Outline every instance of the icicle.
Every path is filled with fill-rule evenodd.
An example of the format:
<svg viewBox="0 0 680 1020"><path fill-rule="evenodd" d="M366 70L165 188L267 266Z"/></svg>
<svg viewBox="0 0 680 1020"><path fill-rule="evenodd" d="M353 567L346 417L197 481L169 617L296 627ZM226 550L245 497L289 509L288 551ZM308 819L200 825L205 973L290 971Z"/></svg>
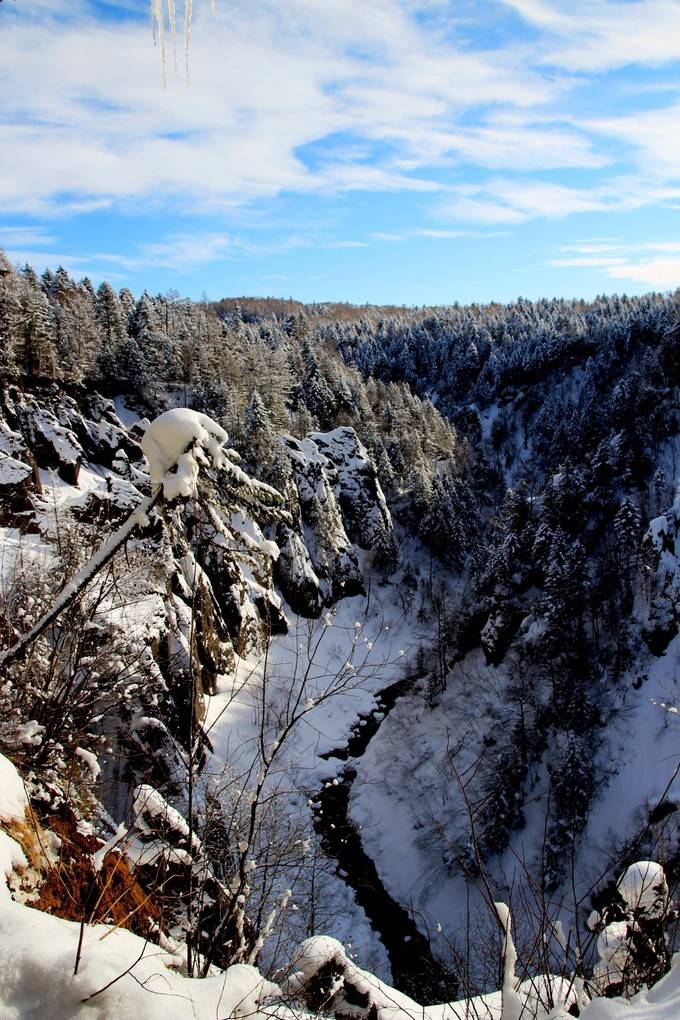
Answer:
<svg viewBox="0 0 680 1020"><path fill-rule="evenodd" d="M150 0L152 27L154 43L158 40L161 50L163 83L165 87L167 80L167 73L164 34L164 5L163 0ZM185 73L187 82L189 82L189 53L191 30L193 0L184 0L184 37ZM176 0L166 0L170 35L172 40L174 73L177 74L176 15ZM216 0L210 0L211 13L216 14Z"/></svg>
<svg viewBox="0 0 680 1020"><path fill-rule="evenodd" d="M187 84L189 81L189 51L192 13L192 0L184 0L184 35L185 57L185 72Z"/></svg>
<svg viewBox="0 0 680 1020"><path fill-rule="evenodd" d="M160 46L162 67L162 77L164 88L167 82L167 74L164 35L164 17L163 0L151 0L151 4L154 44L158 40Z"/></svg>
<svg viewBox="0 0 680 1020"><path fill-rule="evenodd" d="M167 0L168 14L173 51L173 66L175 77L177 74L177 57L176 34L176 15L175 0Z"/></svg>

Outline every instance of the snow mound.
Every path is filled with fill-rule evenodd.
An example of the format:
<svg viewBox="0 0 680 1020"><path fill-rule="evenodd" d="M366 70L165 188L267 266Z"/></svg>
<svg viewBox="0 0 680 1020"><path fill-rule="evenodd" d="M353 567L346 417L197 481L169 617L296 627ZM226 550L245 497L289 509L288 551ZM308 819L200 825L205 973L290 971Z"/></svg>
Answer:
<svg viewBox="0 0 680 1020"><path fill-rule="evenodd" d="M680 1015L680 955L676 954L670 972L650 989L643 989L629 1000L621 998L595 998L581 1013L583 1020L676 1020Z"/></svg>
<svg viewBox="0 0 680 1020"><path fill-rule="evenodd" d="M174 408L162 414L149 424L142 440L142 449L149 463L151 483L163 486L166 499L171 500L181 496L189 497L196 494L196 486L200 464L210 463L217 468L224 466L227 459L222 450L228 439L227 433L207 415L185 408Z"/></svg>
<svg viewBox="0 0 680 1020"><path fill-rule="evenodd" d="M648 917L663 917L667 911L669 894L664 871L660 864L650 861L640 861L630 866L617 882L617 890L624 900L629 910L643 914Z"/></svg>
<svg viewBox="0 0 680 1020"><path fill-rule="evenodd" d="M327 936L312 936L301 943L292 963L292 967L299 979L309 980L329 962L337 962L345 965L346 959L344 947L337 939Z"/></svg>
<svg viewBox="0 0 680 1020"><path fill-rule="evenodd" d="M177 957L125 930L102 925L85 927L78 976L73 975L80 925L4 899L0 911L0 1017L4 1020L138 1020L209 1020L247 1017L258 1020L277 1015L271 1006L261 1009L263 1001L278 996L279 988L264 978L254 967L240 964L229 967L224 973L204 979L188 978L175 971Z"/></svg>
<svg viewBox="0 0 680 1020"><path fill-rule="evenodd" d="M163 495L169 501L182 497L189 498L197 495L197 484L200 466L210 467L227 472L236 482L267 503L277 505L283 502L281 494L274 488L251 478L234 463L235 452L225 448L228 438L226 431L207 415L187 408L175 408L161 414L148 425L141 442L142 450L149 464L151 484L163 487Z"/></svg>

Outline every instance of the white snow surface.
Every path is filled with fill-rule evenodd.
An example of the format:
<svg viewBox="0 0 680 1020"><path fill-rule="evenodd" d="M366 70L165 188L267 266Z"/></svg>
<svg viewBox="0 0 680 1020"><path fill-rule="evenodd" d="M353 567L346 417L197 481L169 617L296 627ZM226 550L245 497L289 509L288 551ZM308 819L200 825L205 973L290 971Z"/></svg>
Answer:
<svg viewBox="0 0 680 1020"><path fill-rule="evenodd" d="M81 966L76 977L73 973L80 926L12 901L5 886L0 892L0 1016L5 1020L130 1020L213 1020L217 1017L248 1017L252 1020L277 1013L269 1007L264 1014L259 1009L260 1001L278 994L277 986L263 978L253 966L234 965L221 975L202 979L188 979L172 969L176 962L175 956L125 930L103 925L85 927Z"/></svg>
<svg viewBox="0 0 680 1020"><path fill-rule="evenodd" d="M15 486L20 484L25 481L32 473L32 469L28 464L0 452L0 485L7 486Z"/></svg>
<svg viewBox="0 0 680 1020"><path fill-rule="evenodd" d="M644 989L638 993L629 1001L622 999L595 998L582 1013L583 1020L677 1020L680 1015L680 954L676 954L670 972L649 990Z"/></svg>
<svg viewBox="0 0 680 1020"><path fill-rule="evenodd" d="M23 782L16 768L4 755L0 754L0 818L7 821L23 819L28 802Z"/></svg>

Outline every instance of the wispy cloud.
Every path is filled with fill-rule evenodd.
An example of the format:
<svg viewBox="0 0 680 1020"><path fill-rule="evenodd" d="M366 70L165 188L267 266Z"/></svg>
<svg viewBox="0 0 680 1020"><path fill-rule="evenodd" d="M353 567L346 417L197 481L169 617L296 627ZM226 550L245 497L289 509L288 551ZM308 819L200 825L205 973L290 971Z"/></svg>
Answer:
<svg viewBox="0 0 680 1020"><path fill-rule="evenodd" d="M543 60L572 71L596 71L636 64L662 65L680 59L680 5L674 0L629 0L624 4L616 0L501 0L528 21L546 33L543 49Z"/></svg>
<svg viewBox="0 0 680 1020"><path fill-rule="evenodd" d="M325 246L330 248L341 249L347 249L364 248L368 246L367 242L352 240L338 240L327 242Z"/></svg>
<svg viewBox="0 0 680 1020"><path fill-rule="evenodd" d="M442 205L441 214L450 218L468 220L486 224L518 224L534 218L562 219L578 213L613 212L626 212L659 202L667 203L680 198L680 179L677 184L666 183L642 174L614 177L592 187L562 185L533 178L493 178L479 185L461 185L451 189L455 197Z"/></svg>
<svg viewBox="0 0 680 1020"><path fill-rule="evenodd" d="M54 244L56 239L53 233L48 232L44 228L35 226L0 226L0 248L6 249L30 245L36 247Z"/></svg>
<svg viewBox="0 0 680 1020"><path fill-rule="evenodd" d="M631 244L604 239L600 241L594 240L562 247L560 256L548 261L551 266L602 269L610 279L625 280L659 289L672 289L680 286L680 241L656 241Z"/></svg>
<svg viewBox="0 0 680 1020"><path fill-rule="evenodd" d="M111 282L125 281L126 274L115 270L111 271L111 267L98 257L53 249L33 248L15 248L8 245L5 251L9 262L21 268L27 264L40 273L49 268L53 270L60 266L67 270L75 278L88 277L99 283L105 279Z"/></svg>
<svg viewBox="0 0 680 1020"><path fill-rule="evenodd" d="M359 0L340 0L320 6L315 0L262 1L255 5L243 0L219 6L217 16L198 10L193 31L191 87L171 77L164 91L145 21L98 22L82 0L76 17L58 16L50 5L37 19L15 11L3 23L0 130L4 172L0 172L0 207L37 214L71 213L110 204L150 203L222 209L286 191L299 193L396 190L437 191L442 186L429 171L448 160L535 170L565 166L595 166L601 163L588 138L571 127L534 122L532 113L562 93L563 84L534 70L511 48L493 53L473 52L460 41L426 30L416 17L420 4L381 0L369 6ZM313 165L300 154L311 144L324 143L323 159ZM462 118L476 109L482 120L472 129L464 128Z"/></svg>
<svg viewBox="0 0 680 1020"><path fill-rule="evenodd" d="M434 229L423 228L414 231L414 236L437 239L482 238L503 236L501 235L505 232L497 231Z"/></svg>

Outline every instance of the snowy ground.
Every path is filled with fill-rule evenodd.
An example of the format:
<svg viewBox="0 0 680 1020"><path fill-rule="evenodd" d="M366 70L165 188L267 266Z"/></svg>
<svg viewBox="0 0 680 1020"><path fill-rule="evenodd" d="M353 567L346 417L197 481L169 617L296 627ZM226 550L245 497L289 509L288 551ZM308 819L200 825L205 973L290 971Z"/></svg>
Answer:
<svg viewBox="0 0 680 1020"><path fill-rule="evenodd" d="M263 685L268 703L279 707L283 719L291 690L300 693L300 718L282 744L276 767L272 772L272 783L279 783L283 774L289 786L290 811L304 819L310 836L313 830L310 802L325 782L332 782L342 763L322 756L345 745L358 719L376 707L375 694L402 676L422 636L422 628L406 620L392 588L373 589L370 598L363 596L343 600L317 621L308 621L287 611L289 634L273 639L267 655L240 661L235 676L226 678L219 693L210 699L205 724L214 751L206 771L219 773L225 764L243 775L257 755ZM323 879L333 930L325 932L352 946L358 962L389 978L387 955L345 883L332 872ZM268 740L270 748L278 735L273 729Z"/></svg>
<svg viewBox="0 0 680 1020"><path fill-rule="evenodd" d="M446 864L446 847L462 837L469 823L456 778L447 761L446 748L461 747L455 763L462 774L479 746L481 731L487 731L494 717L502 721L504 670L486 666L480 651L475 651L455 668L436 711L430 712L416 692L399 700L359 761L351 802L351 816L362 829L362 839L388 891L401 903L412 903L422 929L433 934L436 948L439 924L443 929L441 938L454 938L466 929L469 910L480 904L473 891L470 901L463 879ZM587 828L578 845L576 864L576 897L580 900L612 864L625 841L633 838L650 813L665 797L676 804L680 795L680 715L659 706L680 706L680 637L675 638L661 658L647 657L645 679L637 690L637 671L618 680L618 705L602 735L597 772L605 777L596 794ZM524 861L529 872L537 873L544 836L548 785L546 776L539 769L526 806L526 826L513 837L510 849L488 869L498 889L511 888L524 880ZM564 897L563 921L568 924L573 913L573 893L567 889L554 895L555 903Z"/></svg>
<svg viewBox="0 0 680 1020"><path fill-rule="evenodd" d="M239 964L218 975L203 980L186 978L176 971L180 961L169 946L161 949L124 930L104 925L88 926L79 948L80 925L45 914L11 899L8 887L0 880L0 1005L2 1020L77 1020L88 1017L97 1020L170 1020L212 1020L216 1017L293 1019L306 1016L278 998L279 989L261 977L254 968ZM378 1003L377 1020L500 1020L504 1001L498 992L471 1000L422 1008L367 974L355 973ZM676 1020L680 1012L680 957L671 971L653 990L640 992L630 1003L619 1000L595 1000L581 1013L585 1020ZM0 756L0 823L21 822L27 802L21 781L13 766ZM27 863L17 843L0 829L0 875L10 876L14 870ZM530 1008L519 1012L533 1016L544 995L539 983L520 984L518 1004L524 1000ZM566 1020L567 1013L557 1008L550 1013L551 1020Z"/></svg>
<svg viewBox="0 0 680 1020"><path fill-rule="evenodd" d="M481 903L473 889L469 900L465 882L460 873L452 873L443 860L448 844L470 827L454 774L446 765L446 748L456 746L462 734L475 734L469 742L472 751L488 723L480 692L490 679L501 681L502 671L484 666L482 652L475 652L457 667L435 711L429 710L421 693L415 692L399 700L360 760L351 802L351 815L355 823L362 826L362 841L388 891L401 903L413 905L420 928L433 937L433 947L447 957L446 939L455 937L466 927L468 911L477 912ZM467 762L458 760L458 767L464 769Z"/></svg>

